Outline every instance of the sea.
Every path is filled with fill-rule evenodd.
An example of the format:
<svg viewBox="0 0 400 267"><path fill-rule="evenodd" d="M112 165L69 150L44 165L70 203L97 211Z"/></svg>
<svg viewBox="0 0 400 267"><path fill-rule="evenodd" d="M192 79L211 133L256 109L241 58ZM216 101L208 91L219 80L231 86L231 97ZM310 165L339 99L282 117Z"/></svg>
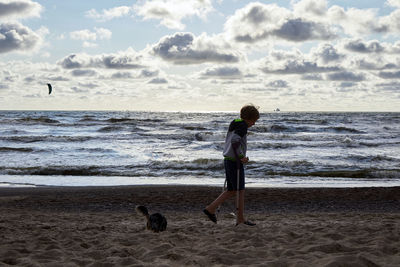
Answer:
<svg viewBox="0 0 400 267"><path fill-rule="evenodd" d="M225 179L222 152L227 130L230 122L240 116L236 113L220 112L190 113L186 112L84 111L0 111L0 187L70 186L168 185L206 185L223 187ZM400 186L400 113L280 112L262 113L256 124L248 130L248 156L250 160L246 167L246 187L357 187Z"/></svg>

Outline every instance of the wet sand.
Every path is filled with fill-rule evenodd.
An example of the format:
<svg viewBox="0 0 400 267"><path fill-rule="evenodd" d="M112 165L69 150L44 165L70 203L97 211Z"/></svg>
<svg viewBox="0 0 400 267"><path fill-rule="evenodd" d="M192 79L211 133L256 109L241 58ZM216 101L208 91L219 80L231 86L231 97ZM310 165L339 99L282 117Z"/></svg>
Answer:
<svg viewBox="0 0 400 267"><path fill-rule="evenodd" d="M217 215L218 223L214 224L205 217L201 210L221 192L221 188L194 186L125 186L121 187L48 187L26 188L0 188L0 265L35 266L245 266L400 266L400 187L382 188L300 188L246 189L246 217L258 224L254 227L240 225L235 227L235 219L230 213L234 211L234 199L225 203ZM137 205L146 205L151 212L162 212L167 218L168 224L166 232L154 233L145 229L145 219L134 212Z"/></svg>

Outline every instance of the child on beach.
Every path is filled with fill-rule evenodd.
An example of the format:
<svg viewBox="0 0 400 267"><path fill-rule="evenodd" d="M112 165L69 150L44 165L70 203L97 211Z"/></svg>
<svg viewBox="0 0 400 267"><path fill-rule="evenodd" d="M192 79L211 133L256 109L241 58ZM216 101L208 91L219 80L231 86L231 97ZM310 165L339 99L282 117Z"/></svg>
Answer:
<svg viewBox="0 0 400 267"><path fill-rule="evenodd" d="M245 105L240 112L240 119L236 119L231 122L227 134L223 154L227 186L227 190L220 194L211 204L206 207L203 211L212 222L217 223L217 219L215 213L218 207L226 200L234 196L237 192L237 172L239 168L239 207L237 207L237 225L242 223L253 227L256 224L244 219L244 198L245 178L243 165L249 161L248 157L246 157L247 143L247 131L259 118L259 111L254 105Z"/></svg>

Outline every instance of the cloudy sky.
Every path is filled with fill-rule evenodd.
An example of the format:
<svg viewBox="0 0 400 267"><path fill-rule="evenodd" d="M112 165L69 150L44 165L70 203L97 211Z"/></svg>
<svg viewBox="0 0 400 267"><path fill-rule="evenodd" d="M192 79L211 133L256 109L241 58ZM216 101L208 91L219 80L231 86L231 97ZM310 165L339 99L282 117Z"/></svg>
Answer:
<svg viewBox="0 0 400 267"><path fill-rule="evenodd" d="M0 109L93 110L212 111L233 111L248 103L255 103L264 111L271 111L278 107L282 110L299 111L400 111L400 0L269 0L265 1L225 0L141 0L137 1L117 0L76 1L26 0L0 0ZM53 84L53 93L48 95L46 83Z"/></svg>

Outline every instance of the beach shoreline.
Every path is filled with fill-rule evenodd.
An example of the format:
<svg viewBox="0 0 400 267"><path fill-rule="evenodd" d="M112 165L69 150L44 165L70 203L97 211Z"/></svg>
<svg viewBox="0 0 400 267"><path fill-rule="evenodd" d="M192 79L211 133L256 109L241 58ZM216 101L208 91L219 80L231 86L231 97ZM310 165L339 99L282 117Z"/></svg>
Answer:
<svg viewBox="0 0 400 267"><path fill-rule="evenodd" d="M221 192L221 187L203 186L182 186L170 185L165 186L60 187L0 188L0 236L2 240L0 247L0 264L23 266L57 265L70 266L280 266L352 266L397 266L400 262L400 225L400 187L346 188L254 188L246 189L246 213L248 218L258 224L254 227L240 225L235 227L235 219L230 213L234 211L234 199L225 203L218 214L218 224L211 223L200 211ZM146 205L151 212L162 212L167 218L168 224L166 232L156 233L145 230L145 219L134 212L136 205Z"/></svg>

